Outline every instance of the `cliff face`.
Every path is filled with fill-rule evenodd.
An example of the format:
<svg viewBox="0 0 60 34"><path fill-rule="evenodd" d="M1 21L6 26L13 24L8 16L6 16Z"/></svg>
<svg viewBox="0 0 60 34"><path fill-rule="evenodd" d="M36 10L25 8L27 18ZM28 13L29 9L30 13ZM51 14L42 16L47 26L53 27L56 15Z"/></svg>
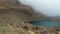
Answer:
<svg viewBox="0 0 60 34"><path fill-rule="evenodd" d="M0 13L3 14L1 13L7 14L11 14L13 17L15 14L16 17L21 18L21 20L25 21L34 20L40 20L41 18L45 18L47 16L43 17L45 16L42 14L35 13L32 7L30 6L25 5L21 4L18 0L0 0Z"/></svg>
<svg viewBox="0 0 60 34"><path fill-rule="evenodd" d="M7 5L20 5L20 2L17 0L0 0L0 4Z"/></svg>

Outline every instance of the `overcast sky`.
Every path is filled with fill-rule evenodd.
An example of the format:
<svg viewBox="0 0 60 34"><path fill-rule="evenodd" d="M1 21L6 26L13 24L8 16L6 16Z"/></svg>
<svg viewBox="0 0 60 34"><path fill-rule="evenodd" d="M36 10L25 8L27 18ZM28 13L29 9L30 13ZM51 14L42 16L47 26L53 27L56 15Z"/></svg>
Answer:
<svg viewBox="0 0 60 34"><path fill-rule="evenodd" d="M26 4L31 6L38 11L43 13L48 16L60 16L60 0L19 0L24 4Z"/></svg>

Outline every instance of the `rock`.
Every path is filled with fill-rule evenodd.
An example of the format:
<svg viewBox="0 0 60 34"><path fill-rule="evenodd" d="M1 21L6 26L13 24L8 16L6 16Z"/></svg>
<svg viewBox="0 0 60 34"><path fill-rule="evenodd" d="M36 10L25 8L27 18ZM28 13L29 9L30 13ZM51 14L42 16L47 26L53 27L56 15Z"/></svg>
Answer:
<svg viewBox="0 0 60 34"><path fill-rule="evenodd" d="M35 12L32 7L21 4L20 3L18 0L0 0L0 23L1 21L0 28L0 34L49 34L47 33L52 34L52 33L55 34L57 33L53 33L56 31L54 30L58 31L57 27L56 29L52 28L47 28L39 26L33 25L28 23L24 23L27 21L36 20L43 20L48 17L40 13L35 13ZM52 32L52 30L53 30L53 31Z"/></svg>
<svg viewBox="0 0 60 34"><path fill-rule="evenodd" d="M20 2L17 0L0 0L0 4L9 5L9 4L12 5L20 5Z"/></svg>
<svg viewBox="0 0 60 34"><path fill-rule="evenodd" d="M58 31L58 34L60 34L60 31Z"/></svg>

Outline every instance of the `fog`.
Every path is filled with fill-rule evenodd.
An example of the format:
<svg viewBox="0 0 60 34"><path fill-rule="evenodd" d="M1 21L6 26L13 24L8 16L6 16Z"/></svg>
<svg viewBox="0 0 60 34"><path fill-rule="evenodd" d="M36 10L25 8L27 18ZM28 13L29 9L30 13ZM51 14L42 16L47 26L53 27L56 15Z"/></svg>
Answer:
<svg viewBox="0 0 60 34"><path fill-rule="evenodd" d="M52 17L56 16L60 16L60 0L19 0L21 3L32 6L36 11L37 9L37 12L41 12L46 15Z"/></svg>

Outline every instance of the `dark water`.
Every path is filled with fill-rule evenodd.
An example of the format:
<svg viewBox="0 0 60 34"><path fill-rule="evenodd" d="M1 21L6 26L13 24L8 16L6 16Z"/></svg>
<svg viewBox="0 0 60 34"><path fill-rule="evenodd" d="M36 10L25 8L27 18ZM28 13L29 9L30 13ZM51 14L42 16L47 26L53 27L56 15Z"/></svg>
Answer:
<svg viewBox="0 0 60 34"><path fill-rule="evenodd" d="M59 27L60 25L60 23L59 22L49 21L30 21L31 24L42 26L47 27Z"/></svg>

